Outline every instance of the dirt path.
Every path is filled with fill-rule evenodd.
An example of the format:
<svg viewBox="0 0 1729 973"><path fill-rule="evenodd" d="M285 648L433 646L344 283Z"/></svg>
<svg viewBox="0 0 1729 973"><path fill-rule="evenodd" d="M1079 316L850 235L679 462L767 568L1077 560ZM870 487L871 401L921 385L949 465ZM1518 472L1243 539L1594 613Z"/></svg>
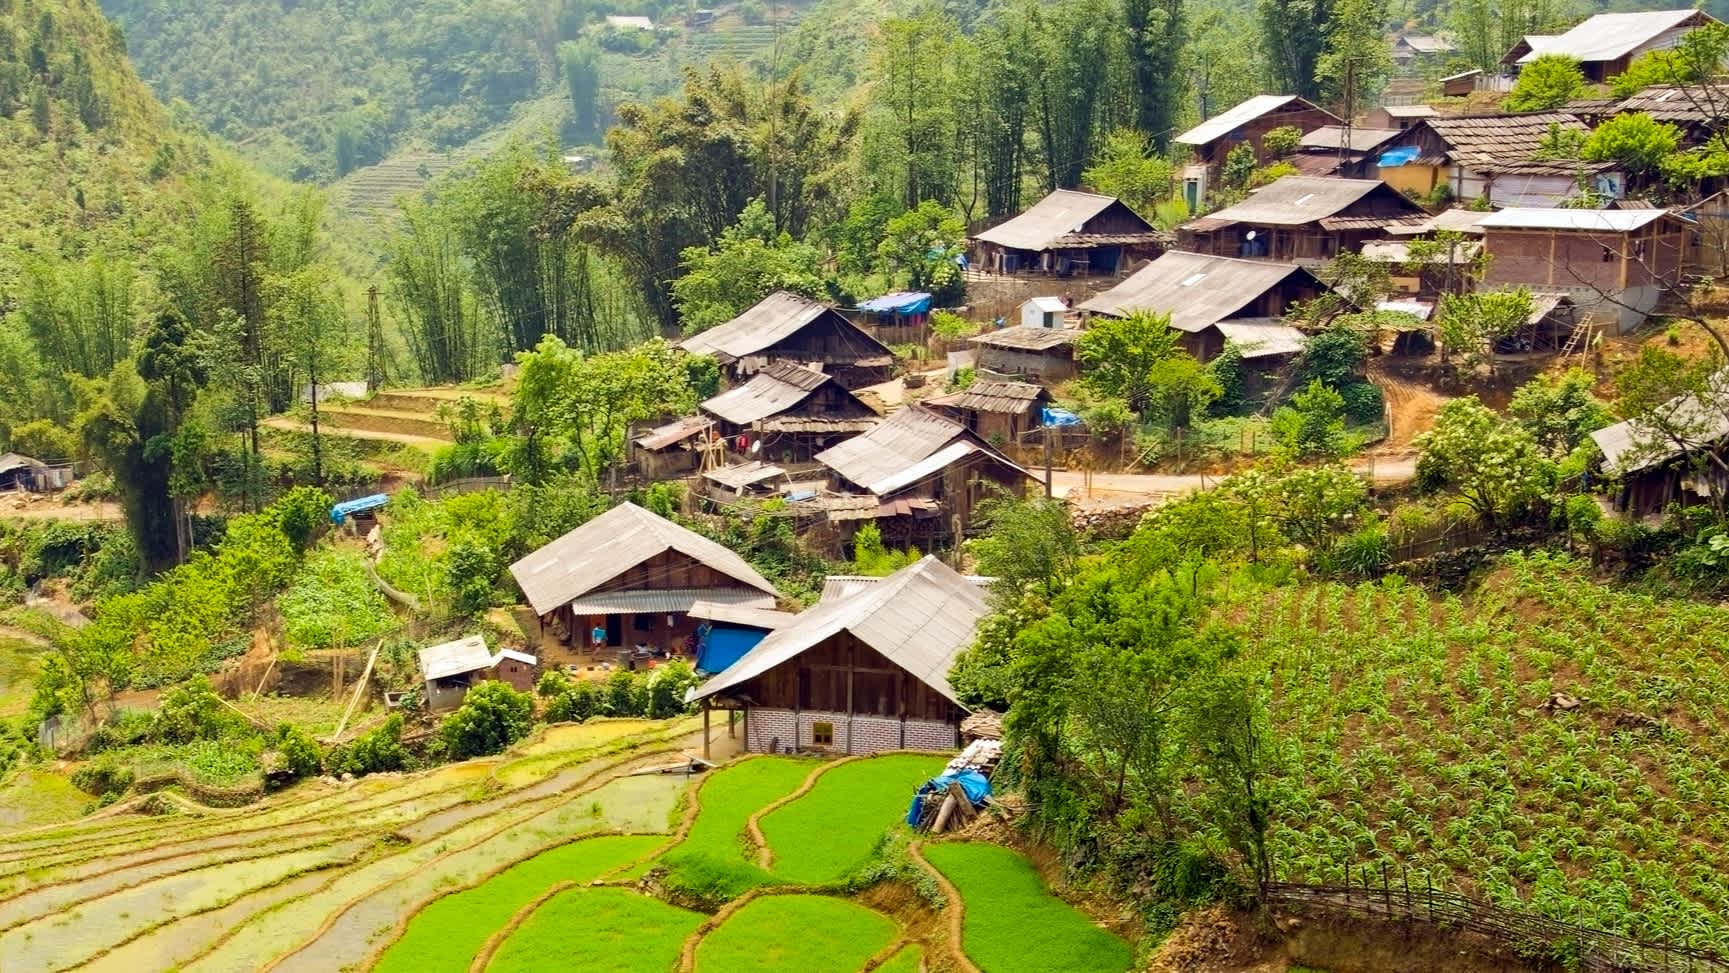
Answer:
<svg viewBox="0 0 1729 973"><path fill-rule="evenodd" d="M1102 507L1150 500L1169 500L1192 492L1215 488L1223 477L1215 474L1168 475L1160 474L1118 474L1096 473L1092 475L1091 492L1087 492L1086 475L1079 471L1055 471L1052 476L1053 491L1057 496L1071 498L1087 507ZM1405 448L1400 455L1373 455L1352 460L1352 468L1361 474L1370 477L1378 484L1395 484L1408 481L1415 476L1416 457Z"/></svg>
<svg viewBox="0 0 1729 973"><path fill-rule="evenodd" d="M1381 389L1391 415L1391 425L1388 438L1377 449L1382 453L1410 450L1414 437L1433 428L1437 412L1449 399L1437 394L1424 384L1409 377L1400 375L1386 365L1383 360L1371 361L1368 370L1369 378Z"/></svg>
<svg viewBox="0 0 1729 973"><path fill-rule="evenodd" d="M82 522L119 522L124 520L124 513L117 503L104 501L91 503L67 504L52 495L8 493L0 495L0 520L58 520Z"/></svg>

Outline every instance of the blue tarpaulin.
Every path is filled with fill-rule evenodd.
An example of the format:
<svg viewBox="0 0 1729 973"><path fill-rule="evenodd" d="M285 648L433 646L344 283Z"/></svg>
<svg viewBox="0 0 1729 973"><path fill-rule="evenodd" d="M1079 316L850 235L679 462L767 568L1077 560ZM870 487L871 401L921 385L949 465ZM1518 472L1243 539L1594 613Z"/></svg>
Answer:
<svg viewBox="0 0 1729 973"><path fill-rule="evenodd" d="M349 516L381 508L389 502L389 496L385 494L375 494L364 497L335 504L332 508L330 516L333 524L342 525Z"/></svg>
<svg viewBox="0 0 1729 973"><path fill-rule="evenodd" d="M1420 153L1419 147L1411 146L1391 149L1380 156L1377 162L1377 166L1383 168L1393 168L1402 166L1410 163L1418 157Z"/></svg>
<svg viewBox="0 0 1729 973"><path fill-rule="evenodd" d="M1041 421L1043 426L1055 427L1074 426L1081 425L1081 418L1073 412L1065 409L1050 407L1044 407L1041 413Z"/></svg>
<svg viewBox="0 0 1729 973"><path fill-rule="evenodd" d="M989 779L977 771L968 770L957 773L940 775L920 786L911 803L906 820L908 824L916 827L919 823L924 795L947 791L951 782L959 783L964 794L975 807L980 806L991 792Z"/></svg>
<svg viewBox="0 0 1729 973"><path fill-rule="evenodd" d="M932 307L933 298L930 293L920 292L897 292L884 295L861 303L858 309L872 313L909 315L913 314L928 313Z"/></svg>
<svg viewBox="0 0 1729 973"><path fill-rule="evenodd" d="M760 629L715 624L700 641L696 668L706 673L717 674L729 668L759 643L769 633Z"/></svg>

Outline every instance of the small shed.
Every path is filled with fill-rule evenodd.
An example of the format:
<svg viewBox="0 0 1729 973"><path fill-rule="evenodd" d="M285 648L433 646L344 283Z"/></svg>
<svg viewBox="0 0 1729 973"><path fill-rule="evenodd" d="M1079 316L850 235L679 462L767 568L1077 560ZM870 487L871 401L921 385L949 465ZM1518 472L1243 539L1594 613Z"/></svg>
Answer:
<svg viewBox="0 0 1729 973"><path fill-rule="evenodd" d="M47 465L32 457L13 452L0 455L0 489L13 489L30 490L35 488L35 482L38 474L49 469Z"/></svg>
<svg viewBox="0 0 1729 973"><path fill-rule="evenodd" d="M1656 308L1664 294L1679 286L1691 223L1667 210L1606 210L1511 208L1491 214L1480 222L1489 261L1483 286L1501 288L1524 286L1567 295L1589 316L1614 319L1621 333L1633 329Z"/></svg>
<svg viewBox="0 0 1729 973"><path fill-rule="evenodd" d="M1257 95L1174 137L1172 142L1190 148L1193 163L1215 167L1221 165L1233 147L1246 142L1254 147L1259 162L1271 161L1261 142L1268 131L1285 126L1295 127L1301 132L1311 131L1324 125L1342 123L1339 117L1300 97L1283 95Z"/></svg>
<svg viewBox="0 0 1729 973"><path fill-rule="evenodd" d="M539 666L538 657L532 654L513 649L501 649L493 656L491 670L493 677L519 691L526 692L533 690L539 675Z"/></svg>
<svg viewBox="0 0 1729 973"><path fill-rule="evenodd" d="M493 666L493 657L482 635L476 634L419 650L418 657L424 683L427 708L434 712L457 708L471 687L486 679Z"/></svg>
<svg viewBox="0 0 1729 973"><path fill-rule="evenodd" d="M1051 394L1041 386L1022 382L1010 381L978 380L966 389L924 400L924 404L959 420L970 430L994 444L1017 443L1022 434L1038 427L1040 410L1051 402Z"/></svg>
<svg viewBox="0 0 1729 973"><path fill-rule="evenodd" d="M1069 309L1068 303L1061 298L1052 296L1030 298L1020 306L1020 322L1021 326L1053 328L1064 326Z"/></svg>
<svg viewBox="0 0 1729 973"><path fill-rule="evenodd" d="M679 345L690 353L714 355L730 379L741 383L776 361L813 365L851 390L889 380L894 353L880 340L830 306L789 292L777 291L725 323L682 340Z"/></svg>
<svg viewBox="0 0 1729 973"><path fill-rule="evenodd" d="M862 302L857 309L861 322L886 344L921 342L928 339L930 318L933 308L933 295L926 292L893 292Z"/></svg>
<svg viewBox="0 0 1729 973"><path fill-rule="evenodd" d="M386 494L375 494L340 502L332 506L330 518L333 525L341 526L351 520L355 523L356 529L363 531L376 521L376 512L389 504L390 497Z"/></svg>
<svg viewBox="0 0 1729 973"><path fill-rule="evenodd" d="M753 460L706 471L702 475L706 494L714 499L729 502L753 496L772 496L787 480L787 471L781 467L759 461Z"/></svg>
<svg viewBox="0 0 1729 973"><path fill-rule="evenodd" d="M1670 400L1659 408L1664 420L1660 423L1636 417L1590 433L1603 456L1603 472L1620 480L1615 505L1635 517L1660 513L1671 503L1695 505L1709 502L1710 497L1729 490L1729 481L1711 464L1699 461L1702 450L1719 446L1729 434L1729 369L1715 373L1709 380L1706 400L1689 393Z"/></svg>
<svg viewBox="0 0 1729 973"><path fill-rule="evenodd" d="M1077 374L1074 347L1080 332L1076 329L1021 325L987 332L969 340L978 348L978 370L1002 376L1028 376L1050 383L1064 381Z"/></svg>
<svg viewBox="0 0 1729 973"><path fill-rule="evenodd" d="M1467 97L1480 86L1485 76L1484 72L1480 69L1473 69L1444 77L1439 80L1443 95L1447 97Z"/></svg>
<svg viewBox="0 0 1729 973"><path fill-rule="evenodd" d="M658 425L630 437L631 452L630 463L643 478L653 480L670 479L688 475L700 467L704 450L714 430L714 423L706 416L699 415L682 418Z"/></svg>

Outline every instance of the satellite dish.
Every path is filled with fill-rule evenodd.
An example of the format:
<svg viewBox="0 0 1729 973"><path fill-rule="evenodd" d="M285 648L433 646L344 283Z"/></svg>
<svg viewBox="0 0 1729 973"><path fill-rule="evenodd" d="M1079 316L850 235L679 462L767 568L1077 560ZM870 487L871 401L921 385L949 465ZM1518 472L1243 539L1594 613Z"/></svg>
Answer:
<svg viewBox="0 0 1729 973"><path fill-rule="evenodd" d="M761 440L752 441L749 451L752 456L759 455L761 448Z"/></svg>
<svg viewBox="0 0 1729 973"><path fill-rule="evenodd" d="M1257 231L1253 230L1248 230L1245 235L1245 240L1253 241L1257 236Z"/></svg>

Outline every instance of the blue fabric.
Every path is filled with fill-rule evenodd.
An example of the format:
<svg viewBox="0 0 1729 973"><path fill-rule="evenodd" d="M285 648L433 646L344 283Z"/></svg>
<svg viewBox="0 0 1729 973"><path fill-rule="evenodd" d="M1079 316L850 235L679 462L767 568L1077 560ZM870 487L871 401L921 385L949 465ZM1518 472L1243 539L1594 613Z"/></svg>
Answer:
<svg viewBox="0 0 1729 973"><path fill-rule="evenodd" d="M1041 414L1041 421L1043 425L1053 427L1076 426L1081 424L1080 416L1071 411L1053 407L1044 407Z"/></svg>
<svg viewBox="0 0 1729 973"><path fill-rule="evenodd" d="M385 494L377 494L335 504L332 508L330 514L332 523L339 525L343 524L346 518L355 514L381 508L389 502L389 496Z"/></svg>
<svg viewBox="0 0 1729 973"><path fill-rule="evenodd" d="M911 803L906 820L908 824L916 826L919 822L922 800L925 795L947 791L951 782L958 782L963 792L973 806L977 807L982 805L986 797L991 794L991 786L988 779L976 771L969 770L954 774L945 774L934 778L919 787Z"/></svg>
<svg viewBox="0 0 1729 973"><path fill-rule="evenodd" d="M760 642L767 635L767 631L751 628L715 624L699 645L696 667L700 670L713 674L718 674L733 665Z"/></svg>
<svg viewBox="0 0 1729 973"><path fill-rule="evenodd" d="M897 292L888 294L866 301L859 305L860 310L878 313L916 314L929 312L932 306L933 298L930 293L918 292Z"/></svg>
<svg viewBox="0 0 1729 973"><path fill-rule="evenodd" d="M1418 157L1420 153L1419 147L1411 146L1392 149L1382 154L1377 161L1378 167L1389 168L1399 167L1410 163Z"/></svg>

